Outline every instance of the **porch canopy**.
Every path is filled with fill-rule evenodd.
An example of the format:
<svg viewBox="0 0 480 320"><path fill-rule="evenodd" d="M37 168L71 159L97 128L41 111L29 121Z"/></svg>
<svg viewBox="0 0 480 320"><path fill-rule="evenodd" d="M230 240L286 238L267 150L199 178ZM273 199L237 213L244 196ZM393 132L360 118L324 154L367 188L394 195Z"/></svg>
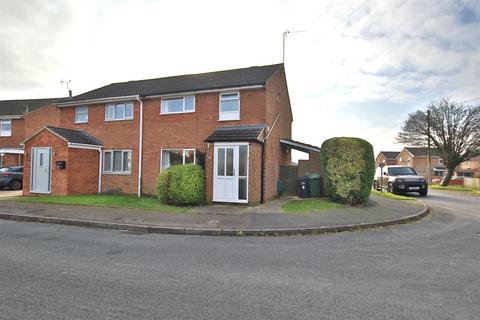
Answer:
<svg viewBox="0 0 480 320"><path fill-rule="evenodd" d="M263 143L263 133L266 125L239 125L237 126L229 126L217 127L213 133L205 139L205 142L254 142Z"/></svg>
<svg viewBox="0 0 480 320"><path fill-rule="evenodd" d="M281 138L280 141L281 144L289 147L296 150L308 153L312 152L310 151L316 152L320 152L321 150L319 147L304 143L289 139L285 138Z"/></svg>

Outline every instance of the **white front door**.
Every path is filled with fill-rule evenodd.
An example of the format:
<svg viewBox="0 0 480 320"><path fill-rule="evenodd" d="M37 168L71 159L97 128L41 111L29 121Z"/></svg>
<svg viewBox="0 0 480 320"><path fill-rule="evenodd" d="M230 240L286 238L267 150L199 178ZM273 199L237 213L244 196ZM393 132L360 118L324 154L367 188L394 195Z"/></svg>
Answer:
<svg viewBox="0 0 480 320"><path fill-rule="evenodd" d="M244 203L248 202L248 144L215 144L214 151L214 162L213 201L224 202L235 202Z"/></svg>
<svg viewBox="0 0 480 320"><path fill-rule="evenodd" d="M31 161L31 182L30 191L34 193L51 193L51 148L32 148Z"/></svg>

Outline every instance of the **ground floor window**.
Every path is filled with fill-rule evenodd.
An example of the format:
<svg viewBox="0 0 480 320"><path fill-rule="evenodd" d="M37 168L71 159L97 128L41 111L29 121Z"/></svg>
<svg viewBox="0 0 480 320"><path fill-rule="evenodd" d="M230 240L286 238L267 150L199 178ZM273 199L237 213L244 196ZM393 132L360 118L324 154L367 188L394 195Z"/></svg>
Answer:
<svg viewBox="0 0 480 320"><path fill-rule="evenodd" d="M164 170L171 166L175 165L190 164L194 164L195 162L196 154L195 149L161 149L161 170Z"/></svg>
<svg viewBox="0 0 480 320"><path fill-rule="evenodd" d="M131 174L131 150L107 150L103 152L103 173L120 174Z"/></svg>

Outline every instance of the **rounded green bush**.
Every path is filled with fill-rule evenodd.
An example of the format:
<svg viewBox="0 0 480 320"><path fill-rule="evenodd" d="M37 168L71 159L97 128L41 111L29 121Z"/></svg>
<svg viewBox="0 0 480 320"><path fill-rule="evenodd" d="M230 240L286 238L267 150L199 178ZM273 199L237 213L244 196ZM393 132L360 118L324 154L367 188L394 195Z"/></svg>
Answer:
<svg viewBox="0 0 480 320"><path fill-rule="evenodd" d="M165 203L180 205L196 205L204 203L205 195L205 178L204 171L201 166L190 164L185 165L178 165L172 166L161 172L156 181L156 185L157 195L160 200Z"/></svg>
<svg viewBox="0 0 480 320"><path fill-rule="evenodd" d="M337 137L325 141L322 145L321 150L321 160L325 178L326 186L332 200L353 205L367 203L371 190L371 184L373 180L375 168L373 148L371 144L363 139L347 137Z"/></svg>

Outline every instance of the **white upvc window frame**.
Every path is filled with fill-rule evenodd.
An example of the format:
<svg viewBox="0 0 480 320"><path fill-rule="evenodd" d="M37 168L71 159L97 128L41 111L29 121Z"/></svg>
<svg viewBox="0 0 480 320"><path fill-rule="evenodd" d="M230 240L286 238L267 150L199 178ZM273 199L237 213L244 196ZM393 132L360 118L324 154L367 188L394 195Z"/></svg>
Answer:
<svg viewBox="0 0 480 320"><path fill-rule="evenodd" d="M194 148L182 148L178 147L180 148L165 148L160 150L160 172L170 167L171 165L165 168L162 168L163 158L163 151L182 151L182 165L185 165L185 152L188 151L194 151L193 164L196 164L196 149Z"/></svg>
<svg viewBox="0 0 480 320"><path fill-rule="evenodd" d="M175 96L163 97L161 100L160 109L160 113L161 115L174 114L189 113L193 113L195 112L196 104L196 99L195 95L185 95L181 96ZM182 111L176 111L170 112L166 110L167 106L164 102L170 100L180 100L178 99L182 99L183 105ZM185 110L186 104L186 99L188 98L193 98L193 110Z"/></svg>
<svg viewBox="0 0 480 320"><path fill-rule="evenodd" d="M132 156L132 151L129 149L111 149L107 150L104 150L102 155L103 159L102 168L102 174L124 175L131 175L132 169L132 165L133 161ZM121 152L121 166L122 170L120 171L115 171L113 170L114 158L114 152ZM129 170L127 171L123 170L124 166L124 153L128 153L129 155L128 157L130 161ZM105 170L105 165L106 153L110 153L111 154L110 159L110 170Z"/></svg>
<svg viewBox="0 0 480 320"><path fill-rule="evenodd" d="M12 123L11 119L0 119L0 137L11 137L12 135ZM10 131L9 129L8 133L4 134L4 131L3 126L4 128L4 123L8 123L10 127Z"/></svg>
<svg viewBox="0 0 480 320"><path fill-rule="evenodd" d="M105 121L119 121L132 120L134 116L134 102L132 101L128 101L126 102L122 102L106 103L105 106ZM116 118L116 112L117 106L121 106L119 105L123 105L123 114L121 118ZM126 117L126 113L127 105L131 105L132 113L131 111L131 116ZM113 118L109 117L109 113L108 111L112 106L113 108Z"/></svg>
<svg viewBox="0 0 480 320"><path fill-rule="evenodd" d="M75 123L88 123L88 106L86 105L82 105L80 106L76 106L75 109ZM86 115L86 120L82 121L78 120L78 116L80 115ZM79 113L79 109L82 109L80 108L85 108L85 111L80 111Z"/></svg>
<svg viewBox="0 0 480 320"><path fill-rule="evenodd" d="M240 112L241 108L240 97L240 91L233 91L229 92L221 92L219 95L219 121L233 121L240 120ZM222 112L222 101L231 101L234 100L238 100L238 111L232 111ZM223 96L232 95L234 94L238 96L234 98L222 98Z"/></svg>

